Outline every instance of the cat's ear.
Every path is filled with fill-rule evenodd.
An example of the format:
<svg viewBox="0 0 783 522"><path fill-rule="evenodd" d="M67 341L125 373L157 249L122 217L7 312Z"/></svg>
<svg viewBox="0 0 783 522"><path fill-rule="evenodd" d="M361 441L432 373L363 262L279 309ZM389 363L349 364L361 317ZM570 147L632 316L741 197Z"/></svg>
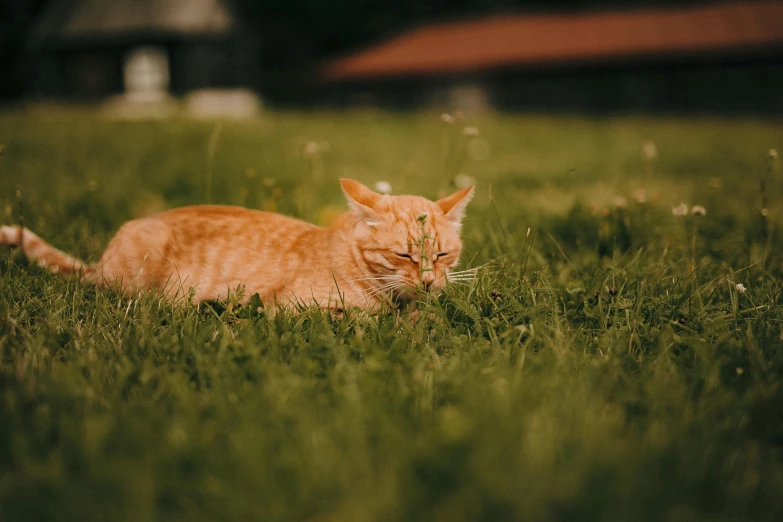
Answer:
<svg viewBox="0 0 783 522"><path fill-rule="evenodd" d="M352 210L360 215L369 222L377 220L377 213L375 207L382 196L356 181L348 179L341 179L340 183L349 205Z"/></svg>
<svg viewBox="0 0 783 522"><path fill-rule="evenodd" d="M473 196L475 186L470 186L442 199L438 200L436 203L442 210L447 220L457 227L461 227L461 222L464 215L465 208Z"/></svg>

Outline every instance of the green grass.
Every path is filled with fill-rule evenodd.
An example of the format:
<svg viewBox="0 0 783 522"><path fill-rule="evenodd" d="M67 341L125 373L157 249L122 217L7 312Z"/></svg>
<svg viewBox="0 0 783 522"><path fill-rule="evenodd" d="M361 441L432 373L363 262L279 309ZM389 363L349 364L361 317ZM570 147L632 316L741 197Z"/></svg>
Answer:
<svg viewBox="0 0 783 522"><path fill-rule="evenodd" d="M421 305L418 322L406 312L335 318L316 310L270 315L230 306L173 309L153 295L132 300L46 273L7 250L0 253L0 520L146 521L283 520L341 521L396 520L778 520L783 510L783 311L782 172L775 172L766 151L783 148L783 124L757 121L489 116L468 122L482 132L461 155L461 128L443 125L435 115L272 113L254 122L213 124L185 120L113 123L86 112L59 110L0 114L0 223L17 221L20 189L26 224L58 247L93 261L123 221L162 208L207 201L270 208L315 221L344 206L337 179L350 176L368 184L387 179L397 192L436 197L458 170L476 178L479 186L465 223L465 266L487 265L473 285L452 287L436 300ZM670 209L681 202L706 206L707 216L674 217ZM641 153L645 139L657 144L658 158L647 162ZM310 160L302 154L308 141L319 142L322 152ZM648 189L649 202L640 204L630 196L638 188Z"/></svg>

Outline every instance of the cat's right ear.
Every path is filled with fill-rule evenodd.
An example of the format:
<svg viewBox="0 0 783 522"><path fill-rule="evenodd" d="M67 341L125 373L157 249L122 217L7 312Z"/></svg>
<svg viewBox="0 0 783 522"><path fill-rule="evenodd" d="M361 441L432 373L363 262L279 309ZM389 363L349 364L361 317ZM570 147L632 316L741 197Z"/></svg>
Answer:
<svg viewBox="0 0 783 522"><path fill-rule="evenodd" d="M438 200L436 203L444 213L445 218L458 228L460 228L466 205L472 199L475 186L470 186L459 191L445 198Z"/></svg>
<svg viewBox="0 0 783 522"><path fill-rule="evenodd" d="M377 220L377 214L375 207L379 200L382 196L356 181L348 179L340 179L342 189L345 195L351 210L358 214L369 223Z"/></svg>

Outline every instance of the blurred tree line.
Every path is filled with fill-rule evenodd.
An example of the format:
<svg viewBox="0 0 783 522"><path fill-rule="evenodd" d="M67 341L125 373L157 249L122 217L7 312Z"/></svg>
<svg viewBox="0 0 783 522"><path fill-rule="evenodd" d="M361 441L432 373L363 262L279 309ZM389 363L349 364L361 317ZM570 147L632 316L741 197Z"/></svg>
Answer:
<svg viewBox="0 0 783 522"><path fill-rule="evenodd" d="M328 0L225 0L232 5L249 30L254 34L262 70L275 71L306 67L326 57L348 52L420 24L504 12L559 11L662 5L682 5L688 3L703 3L703 0ZM24 94L25 65L24 48L27 35L36 18L49 2L60 0L0 0L0 98Z"/></svg>

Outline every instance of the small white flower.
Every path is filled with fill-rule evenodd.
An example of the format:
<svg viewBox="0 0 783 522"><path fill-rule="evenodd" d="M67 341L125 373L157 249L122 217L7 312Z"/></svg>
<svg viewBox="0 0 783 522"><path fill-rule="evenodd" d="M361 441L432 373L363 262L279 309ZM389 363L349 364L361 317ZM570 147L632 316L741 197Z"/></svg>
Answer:
<svg viewBox="0 0 783 522"><path fill-rule="evenodd" d="M440 116L441 121L448 124L452 124L455 123L455 119L451 114L447 113L442 113Z"/></svg>
<svg viewBox="0 0 783 522"><path fill-rule="evenodd" d="M706 215L707 211L706 211L705 207L704 207L700 205L694 205L691 209L690 213L695 216L702 216Z"/></svg>
<svg viewBox="0 0 783 522"><path fill-rule="evenodd" d="M778 152L776 149L770 149L768 152L770 159L776 159L779 157Z"/></svg>
<svg viewBox="0 0 783 522"><path fill-rule="evenodd" d="M392 192L392 188L391 184L387 181L382 180L375 183L374 187L376 191L382 194L389 194Z"/></svg>
<svg viewBox="0 0 783 522"><path fill-rule="evenodd" d="M682 203L678 206L672 208L672 214L675 216L680 217L685 216L687 215L689 210L688 206L684 203Z"/></svg>
<svg viewBox="0 0 783 522"><path fill-rule="evenodd" d="M304 151L305 156L310 158L315 157L318 153L320 148L318 142L310 141L305 144Z"/></svg>
<svg viewBox="0 0 783 522"><path fill-rule="evenodd" d="M656 159L658 155L657 145L651 140L646 140L643 144L642 150L644 158L648 161L651 161Z"/></svg>
<svg viewBox="0 0 783 522"><path fill-rule="evenodd" d="M468 126L463 129L463 134L467 137L476 137L479 135L479 131L477 127L473 126Z"/></svg>
<svg viewBox="0 0 783 522"><path fill-rule="evenodd" d="M744 294L746 291L746 287L741 283L737 283L736 286L736 291L740 294Z"/></svg>
<svg viewBox="0 0 783 522"><path fill-rule="evenodd" d="M475 185L475 179L472 177L463 173L460 173L455 176L454 181L455 186L460 189L469 187L470 186Z"/></svg>
<svg viewBox="0 0 783 522"><path fill-rule="evenodd" d="M767 208L762 208L760 212L763 217L767 217L769 213Z"/></svg>
<svg viewBox="0 0 783 522"><path fill-rule="evenodd" d="M625 208L628 206L628 202L626 198L622 196L617 196L612 199L612 205L616 208Z"/></svg>

